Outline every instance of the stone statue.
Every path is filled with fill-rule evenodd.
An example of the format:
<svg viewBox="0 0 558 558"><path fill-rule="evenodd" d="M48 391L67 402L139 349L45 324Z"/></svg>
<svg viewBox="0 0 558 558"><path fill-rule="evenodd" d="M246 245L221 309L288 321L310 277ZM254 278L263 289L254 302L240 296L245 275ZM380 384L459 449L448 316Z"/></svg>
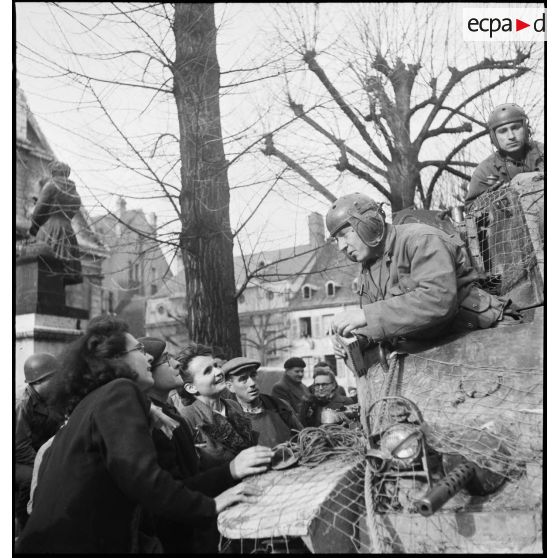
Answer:
<svg viewBox="0 0 558 558"><path fill-rule="evenodd" d="M77 192L75 184L69 177L71 170L67 164L57 161L52 161L48 167L51 176L43 178L39 183L42 187L31 218L31 227L28 234L36 237L37 244L46 244L53 257L63 262L66 278L65 283L71 283L75 279L81 278L81 267L79 249L75 233L71 223L73 216L80 210L81 200Z"/></svg>

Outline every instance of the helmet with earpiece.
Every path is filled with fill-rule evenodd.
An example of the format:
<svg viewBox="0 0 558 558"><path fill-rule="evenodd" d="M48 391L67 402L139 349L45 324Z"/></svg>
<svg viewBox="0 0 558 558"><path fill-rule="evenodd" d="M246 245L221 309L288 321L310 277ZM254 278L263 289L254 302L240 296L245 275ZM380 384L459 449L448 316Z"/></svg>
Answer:
<svg viewBox="0 0 558 558"><path fill-rule="evenodd" d="M365 195L357 192L340 197L333 203L326 216L326 225L331 236L334 237L342 229L351 225L359 237L365 244L371 247L379 246L384 237L386 228L385 223L385 214L380 203Z"/></svg>
<svg viewBox="0 0 558 558"><path fill-rule="evenodd" d="M505 103L494 108L489 117L487 123L491 141L496 148L500 150L495 131L500 126L514 122L521 122L524 128L526 141L529 141L531 131L529 125L529 120L523 108L516 104L512 103Z"/></svg>

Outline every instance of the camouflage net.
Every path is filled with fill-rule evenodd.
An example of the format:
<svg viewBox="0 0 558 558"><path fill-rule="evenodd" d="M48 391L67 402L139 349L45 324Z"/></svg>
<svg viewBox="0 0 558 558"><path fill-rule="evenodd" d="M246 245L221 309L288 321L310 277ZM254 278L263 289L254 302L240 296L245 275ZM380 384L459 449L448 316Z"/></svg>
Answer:
<svg viewBox="0 0 558 558"><path fill-rule="evenodd" d="M544 257L544 188L543 175L538 173L529 173L518 176L510 183L492 192L488 192L475 199L468 207L464 223L460 224L462 236L466 236L471 257L477 269L487 275L483 287L498 295L505 294L509 296L520 306L542 303L542 284Z"/></svg>
<svg viewBox="0 0 558 558"><path fill-rule="evenodd" d="M240 552L269 552L410 553L481 553L542 552L543 370L543 307L528 310L522 323L500 323L498 327L451 336L434 347L401 347L383 359L378 348L366 354L367 373L356 379L361 413L361 443L345 453L334 442L329 457L324 446L315 464L271 472L248 481L261 487L264 493L258 505L237 505L219 516L219 528L224 537L224 546ZM464 224L475 266L486 273L485 285L499 295L515 294L523 307L542 304L543 240L540 218L544 205L541 183L531 176L479 197L468 209ZM423 513L432 489L460 471L468 471L463 483L448 484L454 495L430 515Z"/></svg>

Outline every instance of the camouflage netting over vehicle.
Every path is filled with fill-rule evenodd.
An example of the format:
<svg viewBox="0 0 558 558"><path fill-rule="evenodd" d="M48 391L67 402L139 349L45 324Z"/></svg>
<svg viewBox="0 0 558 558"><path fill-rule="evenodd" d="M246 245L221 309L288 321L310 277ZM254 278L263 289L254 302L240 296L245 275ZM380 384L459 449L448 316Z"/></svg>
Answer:
<svg viewBox="0 0 558 558"><path fill-rule="evenodd" d="M454 224L467 241L472 260L483 278L482 285L499 296L511 297L521 311L521 319L507 317L492 328L451 335L429 345L400 342L393 347L383 346L365 352L361 376L356 377L362 425L361 440L343 452L344 438L331 430L320 444L321 453L331 448L332 460L271 474L275 489L283 494L281 503L271 498L269 510L234 511L236 518L254 516L248 523L244 522L241 537L235 531L232 518L222 513L219 528L227 538L265 539L265 551L286 551L292 536L301 536L309 548L318 552L429 553L478 553L541 552L542 465L543 455L543 385L544 287L543 228L540 221L544 211L543 181L537 173L517 176L510 185L480 196L467 208L463 221ZM269 473L256 481L265 485Z"/></svg>

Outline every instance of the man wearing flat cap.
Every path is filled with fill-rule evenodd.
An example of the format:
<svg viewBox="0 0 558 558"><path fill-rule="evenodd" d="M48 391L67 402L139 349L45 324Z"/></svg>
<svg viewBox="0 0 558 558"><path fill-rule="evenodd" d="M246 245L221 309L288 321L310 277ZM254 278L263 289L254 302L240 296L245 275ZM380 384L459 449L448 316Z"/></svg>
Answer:
<svg viewBox="0 0 558 558"><path fill-rule="evenodd" d="M306 364L302 358L298 357L291 357L285 361L284 365L285 371L283 378L272 387L272 395L281 399L289 403L295 411L298 417L300 412L303 399L309 398L311 394L307 386L303 384L302 380L304 376L304 369Z"/></svg>
<svg viewBox="0 0 558 558"><path fill-rule="evenodd" d="M251 421L253 430L259 432L259 443L264 446L273 447L278 444L289 440L295 432L302 429L302 425L296 417L293 409L287 402L275 397L261 393L257 381L257 372L261 362L244 357L236 357L225 363L222 369L225 375L227 387L235 396L245 414Z"/></svg>

